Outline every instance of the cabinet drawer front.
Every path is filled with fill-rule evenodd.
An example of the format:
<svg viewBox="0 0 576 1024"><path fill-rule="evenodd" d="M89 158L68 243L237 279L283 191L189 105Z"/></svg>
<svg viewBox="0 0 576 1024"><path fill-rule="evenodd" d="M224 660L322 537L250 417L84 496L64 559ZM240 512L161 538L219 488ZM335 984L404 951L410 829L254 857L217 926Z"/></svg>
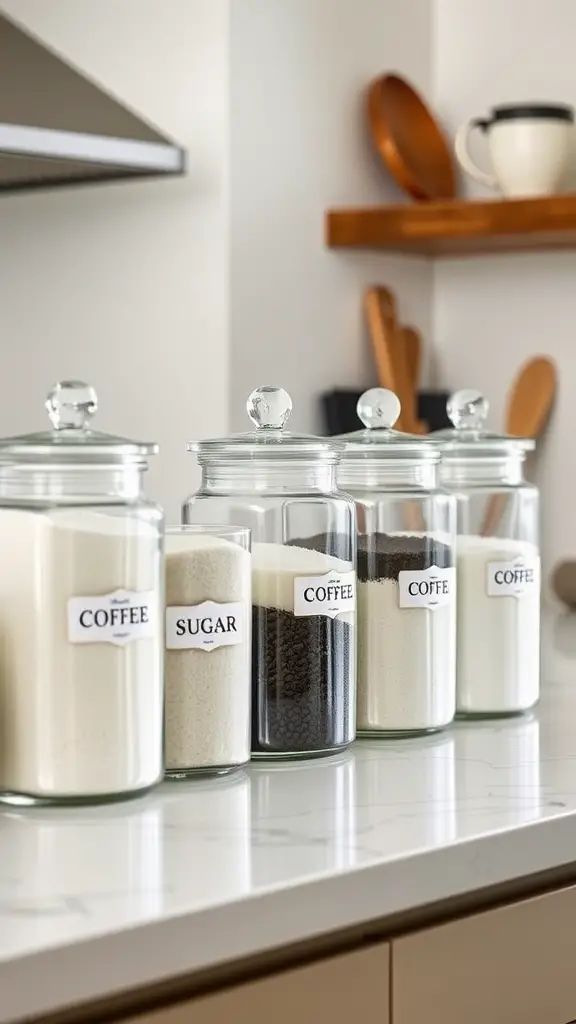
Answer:
<svg viewBox="0 0 576 1024"><path fill-rule="evenodd" d="M490 1020L509 1024L565 1024L576 1019L576 888L572 887L422 931L396 940L392 945L392 1024L487 1024Z"/></svg>
<svg viewBox="0 0 576 1024"><path fill-rule="evenodd" d="M389 1024L389 974L390 964L388 943L333 957L232 987L228 989L123 1020L125 1024L318 1024L324 1020L334 1024L350 1024L354 1019L366 1024Z"/></svg>

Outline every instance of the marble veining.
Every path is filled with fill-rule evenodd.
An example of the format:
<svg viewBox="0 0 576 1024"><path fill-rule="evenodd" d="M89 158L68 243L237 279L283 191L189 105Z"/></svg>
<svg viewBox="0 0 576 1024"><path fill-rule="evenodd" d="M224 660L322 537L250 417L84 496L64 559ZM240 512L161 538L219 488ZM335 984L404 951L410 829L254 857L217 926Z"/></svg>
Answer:
<svg viewBox="0 0 576 1024"><path fill-rule="evenodd" d="M360 742L340 757L278 766L255 765L235 777L193 782L170 782L141 800L106 808L0 811L0 1022L14 1021L25 1014L61 1008L67 1004L288 942L572 861L576 845L576 626L568 619L556 619L550 629L543 698L537 710L528 716L488 722L460 722L447 732L422 739ZM46 978L60 971L67 977L60 986Z"/></svg>

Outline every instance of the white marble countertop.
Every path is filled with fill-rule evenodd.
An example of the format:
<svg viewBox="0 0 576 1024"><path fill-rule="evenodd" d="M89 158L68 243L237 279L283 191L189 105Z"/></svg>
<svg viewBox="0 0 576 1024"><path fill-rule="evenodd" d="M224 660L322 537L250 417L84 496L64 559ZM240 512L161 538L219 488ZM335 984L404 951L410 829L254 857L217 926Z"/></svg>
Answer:
<svg viewBox="0 0 576 1024"><path fill-rule="evenodd" d="M271 768L253 768L239 776L204 782L166 784L148 797L109 808L0 812L0 1020L1 1024L224 962L567 864L576 858L576 625L563 618L552 623L543 697L537 713L528 718L476 724L459 723L445 734L421 740L363 741L342 757Z"/></svg>

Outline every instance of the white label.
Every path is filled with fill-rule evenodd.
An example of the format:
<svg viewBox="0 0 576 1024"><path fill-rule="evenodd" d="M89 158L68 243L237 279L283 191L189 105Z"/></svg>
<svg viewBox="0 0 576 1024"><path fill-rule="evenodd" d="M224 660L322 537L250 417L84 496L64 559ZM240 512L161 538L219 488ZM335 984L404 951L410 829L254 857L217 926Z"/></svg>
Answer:
<svg viewBox="0 0 576 1024"><path fill-rule="evenodd" d="M188 649L201 649L209 651L222 646L229 646L241 643L243 638L243 621L244 607L242 603L217 603L210 600L195 606L172 606L166 608L166 648L171 650Z"/></svg>
<svg viewBox="0 0 576 1024"><path fill-rule="evenodd" d="M487 563L487 576L486 581L487 595L497 597L510 596L519 598L540 588L540 560L538 556L525 558L519 557L511 561L499 561Z"/></svg>
<svg viewBox="0 0 576 1024"><path fill-rule="evenodd" d="M97 597L73 597L68 600L68 638L71 643L108 643L123 645L137 639L152 637L157 633L157 596L154 591L140 592L118 590L109 594Z"/></svg>
<svg viewBox="0 0 576 1024"><path fill-rule="evenodd" d="M332 618L341 613L354 611L356 603L356 575L354 571L344 572L332 571L321 576L303 577L297 577L294 581L294 615L298 617L317 615L324 615Z"/></svg>
<svg viewBox="0 0 576 1024"><path fill-rule="evenodd" d="M455 567L441 568L434 565L424 570L400 571L398 579L399 587L399 608L425 608L433 610L454 603L456 588L456 572Z"/></svg>

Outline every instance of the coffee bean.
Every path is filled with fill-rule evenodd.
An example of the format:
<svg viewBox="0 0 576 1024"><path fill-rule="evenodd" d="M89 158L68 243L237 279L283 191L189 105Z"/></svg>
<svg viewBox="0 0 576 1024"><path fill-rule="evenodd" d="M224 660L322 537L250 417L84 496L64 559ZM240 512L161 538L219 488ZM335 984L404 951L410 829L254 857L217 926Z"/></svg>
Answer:
<svg viewBox="0 0 576 1024"><path fill-rule="evenodd" d="M329 750L346 745L352 739L351 728L350 688L355 676L355 638L353 626L347 622L322 616L297 617L292 612L253 605L253 654L252 749L256 752L285 754Z"/></svg>

